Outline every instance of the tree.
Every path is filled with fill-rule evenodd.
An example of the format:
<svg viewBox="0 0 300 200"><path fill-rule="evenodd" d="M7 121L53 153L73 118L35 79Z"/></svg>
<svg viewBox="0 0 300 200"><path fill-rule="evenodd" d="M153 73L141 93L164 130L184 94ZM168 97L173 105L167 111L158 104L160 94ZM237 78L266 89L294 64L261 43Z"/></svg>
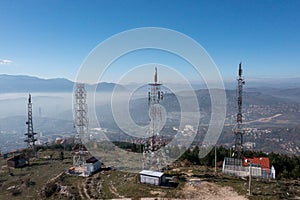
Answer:
<svg viewBox="0 0 300 200"><path fill-rule="evenodd" d="M60 159L63 160L64 160L64 152L62 150L60 153Z"/></svg>

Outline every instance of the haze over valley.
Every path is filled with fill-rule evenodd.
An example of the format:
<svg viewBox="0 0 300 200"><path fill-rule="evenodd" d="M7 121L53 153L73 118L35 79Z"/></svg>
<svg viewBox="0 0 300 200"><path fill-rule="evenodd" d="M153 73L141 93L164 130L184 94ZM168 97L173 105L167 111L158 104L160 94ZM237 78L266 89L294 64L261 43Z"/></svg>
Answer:
<svg viewBox="0 0 300 200"><path fill-rule="evenodd" d="M5 80L9 86L6 91L1 91L0 105L2 109L0 124L0 141L3 152L25 147L24 141L26 129L27 105L28 93L32 93L34 131L38 133L38 137L43 143L55 141L56 138L70 137L75 133L72 108L73 106L73 82L63 79L51 79L47 80L34 77L22 76L18 76L0 75L0 81L5 87ZM292 88L291 85L298 85L297 78L295 82L288 85L277 86L272 88L264 85L257 85L257 87L246 87L244 94L244 109L243 107L245 125L248 130L244 140L254 147L256 150L282 152L290 154L299 154L300 151L297 145L300 141L300 136L296 133L300 128L300 88ZM120 138L130 141L130 137L123 133L115 123L111 111L111 95L116 84L112 83L101 83L97 85L88 85L87 88L88 93L89 115L93 114L94 109L99 121L90 121L89 129L93 129L101 127L117 133L110 136L110 140L120 140ZM135 123L143 126L148 124L150 120L148 112L147 95L147 86L140 86L131 96L129 106L130 110L130 114ZM201 118L198 133L194 143L198 145L202 143L203 137L206 133L207 128L211 115L211 105L209 92L206 88L198 86L195 90L199 102ZM236 107L236 91L229 86L226 90L227 106L227 111L224 129L220 138L217 144L231 146L233 139L232 127L235 119ZM161 134L170 135L171 139L176 134L171 127L178 127L180 119L180 108L177 98L165 87L165 101L161 102L167 113L166 127ZM118 85L118 92L126 94L132 89L132 83L130 86L124 85ZM120 104L127 103L127 100L121 98L116 102ZM95 109L89 102L95 97ZM182 90L182 96L189 94ZM94 97L93 89L96 87L96 92ZM276 143L282 147L278 150ZM249 82L249 85L254 84L258 84ZM124 137L117 136L122 134ZM272 85L272 81L268 84Z"/></svg>

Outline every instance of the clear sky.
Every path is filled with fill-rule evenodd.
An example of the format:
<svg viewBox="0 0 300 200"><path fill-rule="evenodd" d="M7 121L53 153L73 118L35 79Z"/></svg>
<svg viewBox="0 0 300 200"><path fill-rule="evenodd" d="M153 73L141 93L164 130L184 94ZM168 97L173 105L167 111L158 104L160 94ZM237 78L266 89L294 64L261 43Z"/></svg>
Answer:
<svg viewBox="0 0 300 200"><path fill-rule="evenodd" d="M217 65L224 79L235 77L238 64L241 60L244 65L245 76L256 78L274 77L275 78L300 77L300 1L296 0L275 1L261 0L220 0L216 1L186 0L99 0L95 1L57 0L0 0L0 74L21 74L49 78L61 77L73 80L81 64L91 50L102 41L115 34L129 29L143 27L162 27L172 29L183 33L194 39L205 48Z"/></svg>

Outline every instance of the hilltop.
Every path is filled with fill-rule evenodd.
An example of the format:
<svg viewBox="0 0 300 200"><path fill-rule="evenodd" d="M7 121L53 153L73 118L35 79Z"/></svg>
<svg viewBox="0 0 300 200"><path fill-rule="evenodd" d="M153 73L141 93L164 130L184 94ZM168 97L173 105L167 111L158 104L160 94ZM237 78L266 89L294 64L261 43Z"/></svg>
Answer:
<svg viewBox="0 0 300 200"><path fill-rule="evenodd" d="M140 184L138 180L138 174L120 171L112 169L104 169L87 178L66 175L64 171L72 165L70 152L66 151L64 160L60 159L60 150L47 149L39 152L39 159L32 159L30 166L17 169L7 168L3 159L0 159L1 166L0 177L0 199L101 199L124 198L171 199L263 199L279 199L300 196L300 182L296 180L280 179L282 180L270 180L252 179L252 196L247 196L248 180L233 177L221 174L221 170L220 166L215 174L214 169L206 166L194 165L187 162L176 162L164 172L176 183L173 187L161 187L143 184ZM52 154L52 158L48 157Z"/></svg>

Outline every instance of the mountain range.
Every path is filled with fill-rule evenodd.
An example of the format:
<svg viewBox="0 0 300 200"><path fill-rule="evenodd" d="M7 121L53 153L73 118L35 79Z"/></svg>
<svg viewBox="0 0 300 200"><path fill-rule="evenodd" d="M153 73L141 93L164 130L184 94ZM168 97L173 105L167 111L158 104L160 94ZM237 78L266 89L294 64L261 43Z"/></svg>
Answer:
<svg viewBox="0 0 300 200"><path fill-rule="evenodd" d="M44 79L36 77L31 76L19 75L12 75L0 74L0 83L1 87L0 89L0 93L14 93L45 92L72 92L74 87L75 83L67 79L63 78ZM102 82L95 85L87 84L85 89L90 90L96 86L98 91L104 91L102 92L112 91L117 84L113 83ZM126 89L119 85L118 90L124 90Z"/></svg>
<svg viewBox="0 0 300 200"><path fill-rule="evenodd" d="M0 93L15 93L26 92L24 93L33 92L72 92L74 87L74 82L64 78L59 78L45 79L32 76L22 75L14 75L0 74ZM293 90L296 88L300 88L300 78L272 78L264 79L254 78L246 78L246 88L250 89L254 88L255 90L259 88L259 89L272 95L281 96L282 93L288 94L288 96L293 97L298 96L300 92ZM135 83L131 83L126 85L121 85L114 83L101 82L93 85L91 84L86 84L86 90L92 90L96 85L97 91L108 92L113 90L117 84L118 87L118 91L123 91L130 90L140 84ZM234 79L231 81L225 80L224 83L226 89L235 89L236 85L236 81ZM191 82L191 85L195 90L207 88L204 83ZM168 86L175 88L179 88L181 87L180 83L168 83Z"/></svg>

